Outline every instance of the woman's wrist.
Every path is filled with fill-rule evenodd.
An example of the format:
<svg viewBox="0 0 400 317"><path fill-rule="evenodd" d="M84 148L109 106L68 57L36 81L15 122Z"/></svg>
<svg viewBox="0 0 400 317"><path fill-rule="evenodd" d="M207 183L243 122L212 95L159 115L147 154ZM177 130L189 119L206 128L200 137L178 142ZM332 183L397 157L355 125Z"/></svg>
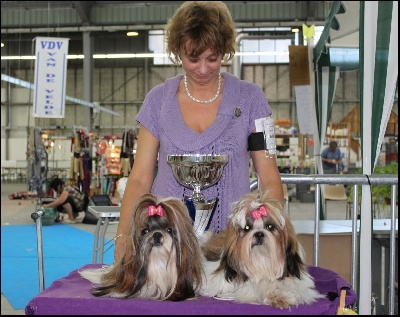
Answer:
<svg viewBox="0 0 400 317"><path fill-rule="evenodd" d="M115 242L118 238L125 237L126 237L130 234L124 233L120 233L116 235L113 239Z"/></svg>

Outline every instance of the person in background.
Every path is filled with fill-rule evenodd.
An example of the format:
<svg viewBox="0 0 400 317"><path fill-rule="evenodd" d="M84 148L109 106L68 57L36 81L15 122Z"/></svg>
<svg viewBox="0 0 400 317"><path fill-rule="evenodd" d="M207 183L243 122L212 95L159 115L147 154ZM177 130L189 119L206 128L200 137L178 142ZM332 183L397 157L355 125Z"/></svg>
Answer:
<svg viewBox="0 0 400 317"><path fill-rule="evenodd" d="M150 192L161 197L174 197L183 198L191 195L193 191L179 184L167 162L167 156L174 154L228 154L228 162L225 166L220 180L214 185L201 191L207 200L219 198L209 229L217 233L227 226L232 203L250 191L249 161L251 157L258 179L259 190L271 197L283 201L283 190L275 156L266 150L263 135L256 127L256 122L271 116L272 112L264 93L256 84L244 81L228 73L221 70L221 64L234 58L236 42L236 28L226 4L220 1L190 1L182 3L166 26L167 52L170 59L175 65L181 65L183 73L169 79L150 90L145 99L136 119L140 125L135 160L127 182L125 193L121 201L120 218L115 239L114 261L120 260L129 233L133 211L140 196ZM157 175L155 174L158 159Z"/></svg>
<svg viewBox="0 0 400 317"><path fill-rule="evenodd" d="M43 204L42 207L47 208L56 208L56 210L62 213L66 213L68 215L68 219L63 219L61 222L71 224L75 223L80 220L79 215L80 212L84 211L85 195L75 186L65 186L64 181L59 178L54 178L50 183L50 188L54 190L57 194L57 199L47 204Z"/></svg>
<svg viewBox="0 0 400 317"><path fill-rule="evenodd" d="M330 141L329 146L324 149L321 154L322 166L323 166L324 174L338 174L342 165L342 157L341 152L336 141Z"/></svg>

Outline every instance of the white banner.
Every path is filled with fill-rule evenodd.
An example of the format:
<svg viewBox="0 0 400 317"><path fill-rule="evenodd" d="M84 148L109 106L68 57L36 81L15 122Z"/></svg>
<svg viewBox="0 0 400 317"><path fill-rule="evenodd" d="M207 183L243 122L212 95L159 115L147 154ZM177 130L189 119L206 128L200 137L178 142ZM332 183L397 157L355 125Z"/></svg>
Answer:
<svg viewBox="0 0 400 317"><path fill-rule="evenodd" d="M66 86L67 57L68 51L68 43L69 39L64 38L36 37L36 51L35 74L34 90L33 117L52 118L64 118L65 112Z"/></svg>
<svg viewBox="0 0 400 317"><path fill-rule="evenodd" d="M313 121L312 119L316 116L313 110L313 101L312 96L311 85L302 85L300 86L294 86L295 95L297 112L298 116L299 132L303 134L313 134L316 128Z"/></svg>

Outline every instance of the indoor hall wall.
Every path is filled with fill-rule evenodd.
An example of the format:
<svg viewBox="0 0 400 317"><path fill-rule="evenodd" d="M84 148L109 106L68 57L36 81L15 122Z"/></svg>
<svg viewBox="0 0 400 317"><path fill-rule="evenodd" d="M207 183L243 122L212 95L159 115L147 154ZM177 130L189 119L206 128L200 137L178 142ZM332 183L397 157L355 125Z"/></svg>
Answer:
<svg viewBox="0 0 400 317"><path fill-rule="evenodd" d="M284 64L276 64L272 65L247 65L242 68L242 78L245 80L256 83L264 92L266 97L273 112L273 118L276 120L280 119L291 120L293 124L297 124L297 118L293 117L295 113L295 105L290 84L289 71L288 65Z"/></svg>
<svg viewBox="0 0 400 317"><path fill-rule="evenodd" d="M345 117L349 112L353 110L355 106L359 103L359 71L348 71L346 72L341 72L340 77L338 81L335 93L334 102L331 115L331 123L339 123L343 117Z"/></svg>
<svg viewBox="0 0 400 317"><path fill-rule="evenodd" d="M105 112L95 113L92 119L92 131L98 135L111 135L122 136L126 127L136 126L135 117L148 90L163 82L167 79L182 73L182 68L174 66L153 66L149 65L147 77L144 67L134 67L94 68L93 73L93 101L99 102L102 107L118 112L121 116L114 116ZM273 111L274 119L292 120L292 124L297 125L297 111L293 93L293 88L290 84L289 64L272 64L262 65L256 64L242 66L242 78L255 83L263 89ZM7 111L10 110L10 123L11 129L1 129L1 159L17 160L25 158L26 141L27 135L26 129L28 113L32 111L32 106L26 96L30 94L18 87L12 87L11 94L10 107L7 107L7 102L2 102L1 113L1 126L5 127L7 123ZM331 119L332 123L337 123L356 106L359 100L359 91L358 87L359 71L341 72L338 82ZM82 126L84 122L83 105L72 105L68 103L66 107L66 114L64 119L49 119L37 118L33 120L33 124L44 129L51 127L58 127L52 130L55 136L71 136L74 126ZM83 99L84 80L82 67L68 68L67 79L67 96ZM31 70L20 70L11 72L11 76L31 82ZM224 65L221 70L230 72L230 66ZM397 100L393 109L397 113ZM6 88L6 83L2 81L2 88ZM149 81L146 86L146 77Z"/></svg>
<svg viewBox="0 0 400 317"><path fill-rule="evenodd" d="M171 66L150 66L148 70L148 85L146 86L145 68L141 67L119 68L95 68L93 72L93 101L100 102L101 106L120 113L119 117L103 112L93 115L92 127L106 127L130 125L135 125L135 116L140 108L141 103L149 89L161 83L170 77L182 73L181 67ZM275 118L292 120L292 124L297 124L297 112L292 88L290 81L289 66L285 64L273 64L269 65L246 65L242 67L242 78L255 83L263 89L273 111ZM333 123L339 122L348 112L352 110L358 101L358 71L342 72L338 82L331 119ZM67 103L65 119L49 119L35 118L35 125L41 127L57 126L66 127L71 127L75 125L83 125L82 106ZM79 68L68 69L67 76L67 95L83 100L83 70ZM15 95L11 102L13 106L17 104L25 108L11 107L11 117L17 118L17 112L27 113L28 109L27 102ZM23 70L15 72L14 77L29 81L30 71ZM10 122L11 126L27 124L25 119L21 122ZM224 66L222 70L230 71L230 66ZM25 88L13 88L12 91L16 91ZM2 126L4 126L4 120L2 115ZM9 131L13 134L16 131Z"/></svg>

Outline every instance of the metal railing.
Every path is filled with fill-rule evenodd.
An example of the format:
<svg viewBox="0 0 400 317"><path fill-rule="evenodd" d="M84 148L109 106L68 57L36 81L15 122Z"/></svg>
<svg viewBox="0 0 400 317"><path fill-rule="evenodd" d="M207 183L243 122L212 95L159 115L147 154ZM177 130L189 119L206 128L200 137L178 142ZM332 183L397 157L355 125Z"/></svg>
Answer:
<svg viewBox="0 0 400 317"><path fill-rule="evenodd" d="M389 315L394 315L395 251L395 241L397 232L395 223L396 199L396 188L398 184L398 175L377 174L368 175L353 174L339 175L335 174L329 175L327 174L323 175L315 174L311 175L297 174L281 174L281 179L283 184L315 184L315 207L314 230L314 265L318 267L319 249L319 230L320 212L322 207L321 200L321 184L335 184L354 185L353 192L354 202L358 202L358 186L361 185L391 185L391 206L390 241L389 288L389 300L388 311ZM352 222L352 232L351 283L355 291L359 284L359 291L358 314L371 315L371 297L367 298L361 297L364 290L371 290L371 279L366 279L360 278L357 285L356 270L356 266L357 254L357 216L359 210L361 215L367 214L372 215L372 202L367 210L359 209L358 203L353 203ZM366 272L372 272L372 260L362 264ZM363 239L364 246L370 251L372 247L372 239ZM258 187L258 180L253 180L250 185L250 190L256 190ZM360 232L363 224L361 216L360 225Z"/></svg>

